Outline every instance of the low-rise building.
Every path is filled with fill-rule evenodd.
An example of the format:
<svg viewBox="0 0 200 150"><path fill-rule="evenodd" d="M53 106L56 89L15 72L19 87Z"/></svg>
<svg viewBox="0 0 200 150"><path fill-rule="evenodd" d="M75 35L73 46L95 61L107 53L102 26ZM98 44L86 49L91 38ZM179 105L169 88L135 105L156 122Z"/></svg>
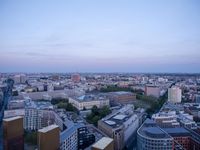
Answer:
<svg viewBox="0 0 200 150"><path fill-rule="evenodd" d="M118 92L109 92L107 95L110 100L110 104L112 105L119 104L126 104L133 103L134 100L136 100L136 94L132 93L133 92L120 91Z"/></svg>
<svg viewBox="0 0 200 150"><path fill-rule="evenodd" d="M92 146L92 150L114 150L114 143L113 139L106 137L104 137L102 138L94 144Z"/></svg>
<svg viewBox="0 0 200 150"><path fill-rule="evenodd" d="M88 95L84 95L80 97L72 97L74 98L70 97L69 99L69 103L70 103L79 110L90 109L94 106L98 106L96 107L100 108L104 106L109 106L109 100L105 95L101 94L93 95L94 94L90 94Z"/></svg>

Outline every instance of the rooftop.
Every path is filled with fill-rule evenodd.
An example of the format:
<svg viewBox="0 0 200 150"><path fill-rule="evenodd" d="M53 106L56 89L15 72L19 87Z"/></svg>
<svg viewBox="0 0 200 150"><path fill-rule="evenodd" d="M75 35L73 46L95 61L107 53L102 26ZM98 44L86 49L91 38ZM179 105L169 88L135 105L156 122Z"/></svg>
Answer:
<svg viewBox="0 0 200 150"><path fill-rule="evenodd" d="M58 126L54 124L55 125L51 125L46 127L39 130L37 131L40 132L45 133L54 129L59 128Z"/></svg>
<svg viewBox="0 0 200 150"><path fill-rule="evenodd" d="M30 108L45 109L53 109L53 105L48 101L37 101L27 100L29 101L25 101L25 108Z"/></svg>
<svg viewBox="0 0 200 150"><path fill-rule="evenodd" d="M113 140L113 139L106 137L104 137L102 138L93 145L92 147L100 149L105 149Z"/></svg>
<svg viewBox="0 0 200 150"><path fill-rule="evenodd" d="M70 136L71 136L71 134L77 130L79 128L85 126L81 123L76 123L78 124L75 124L69 128L60 133L60 141L63 142Z"/></svg>
<svg viewBox="0 0 200 150"><path fill-rule="evenodd" d="M21 116L17 116L15 117L14 117L3 119L3 121L7 122L19 119L23 118Z"/></svg>
<svg viewBox="0 0 200 150"><path fill-rule="evenodd" d="M190 132L184 128L182 127L177 127L179 128L175 127L177 128L163 128L163 130L164 130L169 134L172 136L190 136Z"/></svg>
<svg viewBox="0 0 200 150"><path fill-rule="evenodd" d="M105 95L101 94L93 95L95 94L85 94L87 95L83 95L79 97L75 97L75 99L77 99L79 101L90 101L99 100L103 100L107 99Z"/></svg>
<svg viewBox="0 0 200 150"><path fill-rule="evenodd" d="M138 130L138 134L142 135L140 136L145 136L146 138L157 139L171 139L172 137L166 132L158 126L151 121L152 120L147 119L143 124Z"/></svg>
<svg viewBox="0 0 200 150"><path fill-rule="evenodd" d="M132 105L128 105L130 106L125 106L116 112L102 119L102 121L111 127L114 128L121 126L123 124L132 117L134 117L133 119L135 118L136 120L137 116L138 115L134 114Z"/></svg>

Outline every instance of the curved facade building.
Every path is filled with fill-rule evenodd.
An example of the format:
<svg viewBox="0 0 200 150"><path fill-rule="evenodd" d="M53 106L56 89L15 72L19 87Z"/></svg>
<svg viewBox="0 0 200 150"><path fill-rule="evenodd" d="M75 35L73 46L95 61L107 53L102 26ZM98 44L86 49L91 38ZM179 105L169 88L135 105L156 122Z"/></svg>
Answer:
<svg viewBox="0 0 200 150"><path fill-rule="evenodd" d="M151 120L147 119L142 126L138 129L137 134L137 149L140 150L170 150L174 149L174 142L172 137L159 127Z"/></svg>

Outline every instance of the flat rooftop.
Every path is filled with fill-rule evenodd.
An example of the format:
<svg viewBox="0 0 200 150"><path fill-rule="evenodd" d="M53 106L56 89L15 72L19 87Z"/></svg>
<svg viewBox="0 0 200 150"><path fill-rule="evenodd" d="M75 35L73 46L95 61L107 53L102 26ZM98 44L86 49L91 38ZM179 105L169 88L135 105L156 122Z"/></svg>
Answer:
<svg viewBox="0 0 200 150"><path fill-rule="evenodd" d="M7 122L19 119L23 118L21 116L17 116L15 117L14 117L3 119L3 121Z"/></svg>
<svg viewBox="0 0 200 150"><path fill-rule="evenodd" d="M75 97L76 100L81 101L89 101L102 100L106 100L107 98L105 95L101 94L96 94L98 95L92 94L85 94L87 95L83 95L79 97Z"/></svg>
<svg viewBox="0 0 200 150"><path fill-rule="evenodd" d="M169 134L172 136L190 136L190 132L184 128L182 127L178 127L174 128L163 128L163 130L164 130Z"/></svg>
<svg viewBox="0 0 200 150"><path fill-rule="evenodd" d="M48 101L25 101L25 108L31 108L46 109L53 109L53 105Z"/></svg>
<svg viewBox="0 0 200 150"><path fill-rule="evenodd" d="M171 138L170 139L172 138L166 131L162 129L154 123L149 119L147 119L139 129L138 132L139 134L148 138L155 139L167 139Z"/></svg>
<svg viewBox="0 0 200 150"><path fill-rule="evenodd" d="M131 106L126 108L125 107L120 109L119 111L113 114L112 114L109 116L102 119L103 122L113 128L119 127L121 125L132 117L134 116L136 120L137 119L137 115L135 114L134 113Z"/></svg>
<svg viewBox="0 0 200 150"><path fill-rule="evenodd" d="M37 131L40 132L45 133L54 129L59 128L58 126L54 124L55 125L51 125L46 127L39 130Z"/></svg>
<svg viewBox="0 0 200 150"><path fill-rule="evenodd" d="M113 139L106 137L104 137L102 138L93 145L92 147L100 149L104 150L102 149L105 149L112 141L113 143Z"/></svg>

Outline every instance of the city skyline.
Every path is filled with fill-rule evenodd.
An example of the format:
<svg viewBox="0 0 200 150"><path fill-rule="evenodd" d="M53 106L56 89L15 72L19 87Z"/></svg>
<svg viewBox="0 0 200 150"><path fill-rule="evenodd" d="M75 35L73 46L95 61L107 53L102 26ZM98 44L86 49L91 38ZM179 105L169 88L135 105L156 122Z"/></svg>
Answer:
<svg viewBox="0 0 200 150"><path fill-rule="evenodd" d="M199 11L200 2L197 0L186 1L188 0L150 1L104 1L61 1L57 2L53 1L3 1L0 2L0 54L0 68L1 72L149 72L162 73L160 72L173 73L199 73L200 59L200 18L200 9Z"/></svg>

